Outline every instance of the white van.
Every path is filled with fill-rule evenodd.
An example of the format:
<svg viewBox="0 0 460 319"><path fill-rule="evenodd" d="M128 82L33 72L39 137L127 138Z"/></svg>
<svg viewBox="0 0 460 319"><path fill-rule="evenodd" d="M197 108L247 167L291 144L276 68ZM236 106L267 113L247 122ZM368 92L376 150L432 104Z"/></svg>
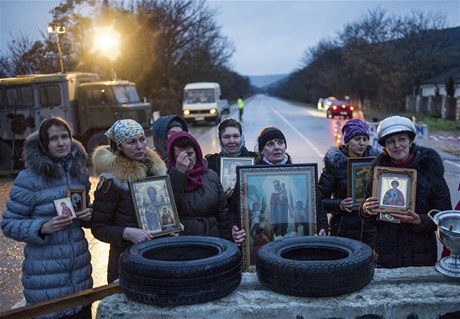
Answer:
<svg viewBox="0 0 460 319"><path fill-rule="evenodd" d="M202 122L211 122L216 124L220 123L222 111L220 99L221 99L221 89L219 83L213 82L199 82L195 83L190 83L186 85L184 89L183 108L183 116L187 122L191 123Z"/></svg>

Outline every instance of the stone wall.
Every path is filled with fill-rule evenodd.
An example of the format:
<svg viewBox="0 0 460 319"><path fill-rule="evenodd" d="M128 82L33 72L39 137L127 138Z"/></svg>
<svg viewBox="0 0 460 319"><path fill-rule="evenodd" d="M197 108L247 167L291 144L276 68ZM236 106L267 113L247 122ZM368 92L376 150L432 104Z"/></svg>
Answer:
<svg viewBox="0 0 460 319"><path fill-rule="evenodd" d="M243 273L243 278L239 287L230 295L217 301L194 305L162 308L152 305L141 304L127 299L124 294L113 295L102 300L99 305L97 312L97 319L110 318L130 318L143 319L160 318L165 319L172 318L176 319L185 318L231 319L288 318L298 319L353 318L387 318L391 319L408 318L426 319L443 318L460 318L460 279L449 278L437 272L434 267L409 267L396 269L376 269L373 281L360 291L346 295L330 298L308 298L287 296L270 291L260 284L255 273Z"/></svg>

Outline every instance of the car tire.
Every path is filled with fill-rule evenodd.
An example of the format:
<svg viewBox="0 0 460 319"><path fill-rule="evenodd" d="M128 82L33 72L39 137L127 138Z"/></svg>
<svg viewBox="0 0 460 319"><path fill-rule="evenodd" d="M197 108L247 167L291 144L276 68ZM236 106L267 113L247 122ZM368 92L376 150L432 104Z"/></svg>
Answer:
<svg viewBox="0 0 460 319"><path fill-rule="evenodd" d="M372 249L366 244L348 238L319 236L293 237L274 241L266 244L259 249L256 259L256 266L257 276L261 284L269 289L282 294L305 297L329 297L342 295L359 290L366 286L373 278L375 267Z"/></svg>
<svg viewBox="0 0 460 319"><path fill-rule="evenodd" d="M91 159L92 154L95 148L101 145L107 145L109 144L107 136L105 135L103 131L96 131L88 137L86 144L86 150L88 155L88 159Z"/></svg>
<svg viewBox="0 0 460 319"><path fill-rule="evenodd" d="M119 281L122 291L131 299L139 302L161 306L174 306L201 303L219 299L226 296L232 292L239 286L242 276L241 268L242 262L241 254L237 246L229 241L220 238L199 236L177 236L160 238L136 244L127 249L120 257L119 266Z"/></svg>

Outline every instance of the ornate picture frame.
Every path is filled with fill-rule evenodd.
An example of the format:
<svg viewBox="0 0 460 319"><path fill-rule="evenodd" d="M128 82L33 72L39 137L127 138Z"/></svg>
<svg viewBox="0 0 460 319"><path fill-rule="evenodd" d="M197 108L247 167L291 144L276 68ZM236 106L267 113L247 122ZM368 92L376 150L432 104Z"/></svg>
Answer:
<svg viewBox="0 0 460 319"><path fill-rule="evenodd" d="M316 231L316 214L318 210L317 188L318 174L317 163L312 164L299 164L275 166L271 165L265 166L258 165L254 166L241 166L237 167L238 182L240 187L238 197L238 210L240 217L240 226L245 230L247 237L243 244L243 269L247 271L254 271L257 251L262 245L271 241L289 237L314 235Z"/></svg>
<svg viewBox="0 0 460 319"><path fill-rule="evenodd" d="M237 175L236 166L243 166L254 165L254 157L220 157L220 179L224 190L229 188L234 188L237 179Z"/></svg>
<svg viewBox="0 0 460 319"><path fill-rule="evenodd" d="M353 207L358 207L365 201L366 197L367 176L369 171L370 165L375 158L376 157L363 157L361 158L348 158L347 163L347 196L352 198L353 203Z"/></svg>
<svg viewBox="0 0 460 319"><path fill-rule="evenodd" d="M379 198L379 212L386 213L396 213L403 214L410 210L415 211L417 172L415 169L411 169L377 166L374 169L372 193L372 196Z"/></svg>
<svg viewBox="0 0 460 319"><path fill-rule="evenodd" d="M138 222L139 228L143 229L154 237L165 235L180 231L180 221L174 199L173 193L169 176L157 176L148 178L138 181L129 183Z"/></svg>
<svg viewBox="0 0 460 319"><path fill-rule="evenodd" d="M70 198L75 212L79 212L87 208L86 198L86 191L85 189L75 188L71 188L67 189L67 194L66 196Z"/></svg>

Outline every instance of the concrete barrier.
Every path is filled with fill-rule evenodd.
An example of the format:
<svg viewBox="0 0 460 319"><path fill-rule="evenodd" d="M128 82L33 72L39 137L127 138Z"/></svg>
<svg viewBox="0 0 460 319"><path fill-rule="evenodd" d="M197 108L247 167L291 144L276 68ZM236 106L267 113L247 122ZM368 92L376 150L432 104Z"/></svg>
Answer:
<svg viewBox="0 0 460 319"><path fill-rule="evenodd" d="M123 294L112 295L102 300L97 308L97 318L132 318L141 319L160 318L164 319L171 318L177 319L184 318L230 319L249 318L253 319L266 318L322 319L327 318L344 319L361 317L368 318L381 318L398 319L407 318L430 319L446 317L451 318L460 318L460 279L455 279L444 276L437 272L434 267L410 267L395 269L376 269L373 281L360 291L342 296L330 298L312 298L296 297L279 294L271 291L262 286L258 281L255 273L243 273L243 278L239 287L230 295L217 301L194 305L162 308L152 305L143 304L131 301Z"/></svg>

